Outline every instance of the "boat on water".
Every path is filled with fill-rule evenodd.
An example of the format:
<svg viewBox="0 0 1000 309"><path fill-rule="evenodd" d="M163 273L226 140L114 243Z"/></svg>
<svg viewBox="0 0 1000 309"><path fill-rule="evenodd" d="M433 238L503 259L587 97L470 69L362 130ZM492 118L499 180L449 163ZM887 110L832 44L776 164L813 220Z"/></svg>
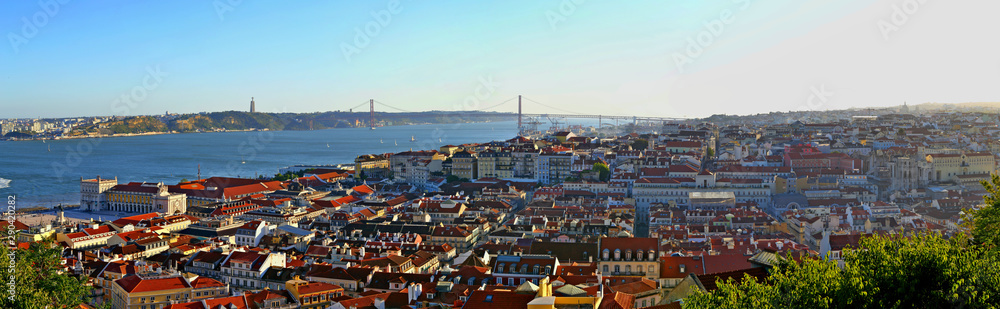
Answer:
<svg viewBox="0 0 1000 309"><path fill-rule="evenodd" d="M382 141L384 140L380 138L380 143L385 143Z"/></svg>
<svg viewBox="0 0 1000 309"><path fill-rule="evenodd" d="M415 142L416 141L414 136L411 135L411 139L410 140L411 142Z"/></svg>
<svg viewBox="0 0 1000 309"><path fill-rule="evenodd" d="M0 178L0 188L5 188L9 187L9 183L12 181L9 179Z"/></svg>
<svg viewBox="0 0 1000 309"><path fill-rule="evenodd" d="M398 145L398 143L395 139L394 141L394 145Z"/></svg>

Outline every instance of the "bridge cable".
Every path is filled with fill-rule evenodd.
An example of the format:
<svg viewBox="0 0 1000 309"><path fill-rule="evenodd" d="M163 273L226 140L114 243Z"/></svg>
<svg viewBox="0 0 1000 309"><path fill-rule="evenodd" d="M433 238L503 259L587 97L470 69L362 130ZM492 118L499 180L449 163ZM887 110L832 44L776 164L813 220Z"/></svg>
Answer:
<svg viewBox="0 0 1000 309"><path fill-rule="evenodd" d="M416 113L413 111L407 110L395 107L384 103L377 100L374 101L374 102L386 107L387 107L404 112L411 113Z"/></svg>
<svg viewBox="0 0 1000 309"><path fill-rule="evenodd" d="M512 98L498 104L484 108L471 110L466 110L469 111L483 111L495 108L499 106L503 105L516 99L518 98L516 97L512 97Z"/></svg>
<svg viewBox="0 0 1000 309"><path fill-rule="evenodd" d="M578 112L570 111L554 107L538 102L526 97L522 97L523 99L551 109L563 112L570 114L573 114L582 115L582 114Z"/></svg>
<svg viewBox="0 0 1000 309"><path fill-rule="evenodd" d="M353 109L357 109L358 108L369 104L371 102L366 101L365 102L356 106L350 108L349 111L353 111Z"/></svg>

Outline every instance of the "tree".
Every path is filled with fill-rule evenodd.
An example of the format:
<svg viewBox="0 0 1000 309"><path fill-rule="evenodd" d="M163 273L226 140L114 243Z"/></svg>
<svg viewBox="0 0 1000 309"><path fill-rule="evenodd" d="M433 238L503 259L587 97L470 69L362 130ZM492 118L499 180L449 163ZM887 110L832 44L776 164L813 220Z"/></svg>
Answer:
<svg viewBox="0 0 1000 309"><path fill-rule="evenodd" d="M720 282L717 290L707 293L696 293L685 300L684 308L996 308L1000 306L1000 261L1000 177L993 175L990 181L981 183L988 193L984 198L986 206L966 212L963 232L948 238L933 231L911 235L874 236L862 239L857 249L848 248L843 252L844 265L841 271L834 270L836 263L826 260L808 260L799 264L784 262L774 271L764 284L751 280Z"/></svg>
<svg viewBox="0 0 1000 309"><path fill-rule="evenodd" d="M16 249L13 253L15 259L13 275L9 270L11 248L5 243L0 250L0 278L7 282L8 278L14 277L15 294L12 302L6 293L0 299L0 308L36 308L59 307L74 307L84 303L91 292L92 287L86 285L86 279L71 276L63 272L61 261L62 248L53 244L53 240L49 238L41 242L31 243L27 249ZM5 293L8 287L4 285Z"/></svg>
<svg viewBox="0 0 1000 309"><path fill-rule="evenodd" d="M873 236L862 239L857 249L844 250L844 265L842 271L834 261L807 259L800 263L786 261L780 264L763 284L752 280L720 282L718 289L710 293L696 293L685 301L684 308L957 308L994 308L1000 305L1000 276L995 275L1000 269L1000 260L995 249L971 245L959 238L946 239L940 234L930 232L909 236Z"/></svg>
<svg viewBox="0 0 1000 309"><path fill-rule="evenodd" d="M714 151L711 147L707 147L706 152L706 156L709 158L713 158L715 156L715 152Z"/></svg>
<svg viewBox="0 0 1000 309"><path fill-rule="evenodd" d="M608 166L604 163L603 163L598 162L593 164L593 166L592 170L597 171L599 174L599 179L602 181L608 181L610 178L610 170Z"/></svg>
<svg viewBox="0 0 1000 309"><path fill-rule="evenodd" d="M648 141L644 139L636 139L631 145L633 149L640 150L645 150L648 146Z"/></svg>
<svg viewBox="0 0 1000 309"><path fill-rule="evenodd" d="M965 226L969 231L973 243L986 246L997 247L1000 245L1000 176L994 174L988 182L984 180L981 184L989 194L983 197L986 205L980 208L967 210L965 218Z"/></svg>

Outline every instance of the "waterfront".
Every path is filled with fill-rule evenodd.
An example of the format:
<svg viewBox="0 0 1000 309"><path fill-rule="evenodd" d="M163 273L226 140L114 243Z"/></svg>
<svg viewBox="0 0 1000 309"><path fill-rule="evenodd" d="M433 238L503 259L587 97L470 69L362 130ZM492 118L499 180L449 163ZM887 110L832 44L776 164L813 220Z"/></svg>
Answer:
<svg viewBox="0 0 1000 309"><path fill-rule="evenodd" d="M436 149L443 145L505 140L516 136L516 121L501 122L419 125L382 127L372 130L365 128L332 129L308 131L267 131L175 134L65 140L0 142L0 178L10 179L9 187L0 189L0 194L18 196L18 207L49 206L59 203L79 203L79 177L92 178L98 176L109 178L117 176L120 183L136 181L175 183L183 179L196 180L200 164L202 177L220 176L249 177L276 174L279 168L300 164L326 164L351 163L359 154L397 152L412 149Z"/></svg>

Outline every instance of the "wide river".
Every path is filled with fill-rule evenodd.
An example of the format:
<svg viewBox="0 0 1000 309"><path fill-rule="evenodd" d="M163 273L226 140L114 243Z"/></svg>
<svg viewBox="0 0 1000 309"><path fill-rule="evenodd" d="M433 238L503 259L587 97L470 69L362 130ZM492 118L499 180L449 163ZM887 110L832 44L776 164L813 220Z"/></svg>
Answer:
<svg viewBox="0 0 1000 309"><path fill-rule="evenodd" d="M502 122L423 125L382 127L372 130L365 128L332 129L307 131L237 132L170 134L111 138L38 141L0 141L0 195L16 195L18 208L40 205L51 206L57 203L79 204L79 178L107 178L118 177L119 183L136 182L162 182L173 185L182 179L196 180L199 164L202 177L221 176L254 177L258 175L273 175L282 167L303 164L311 165L349 163L360 154L396 152L409 150L436 149L444 145L509 139L516 136L516 121ZM9 180L9 187L3 187L3 179Z"/></svg>

